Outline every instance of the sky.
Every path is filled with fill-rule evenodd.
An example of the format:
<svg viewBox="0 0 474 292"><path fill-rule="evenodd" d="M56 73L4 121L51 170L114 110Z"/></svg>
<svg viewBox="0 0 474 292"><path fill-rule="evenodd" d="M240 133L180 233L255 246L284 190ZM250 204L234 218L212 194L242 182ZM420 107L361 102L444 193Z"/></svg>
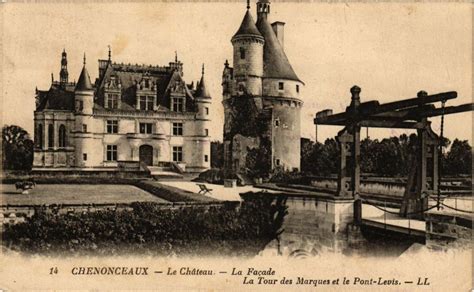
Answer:
<svg viewBox="0 0 474 292"><path fill-rule="evenodd" d="M431 94L449 91L458 91L458 99L447 102L447 106L472 102L472 12L470 3L365 3L272 2L269 21L285 21L285 51L296 73L306 84L302 90L303 106L301 121L303 136L315 140L315 128L313 121L316 112L326 109L341 112L350 102L349 90L354 84L362 88L361 101L378 100L382 103L415 97L418 91L424 90ZM1 124L18 124L32 134L35 88L48 90L53 72L56 81L59 77L61 53L64 47L68 54L69 80L77 80L81 70L83 53L87 55L87 67L93 81L98 75L98 59L107 59L108 44L112 49L112 60L117 62L159 65L166 65L174 59L175 51L184 65L184 79L188 82L200 80L201 64L205 64L206 80L213 99L213 121L210 133L214 140L222 140L223 115L221 79L224 63L227 58L232 65L232 47L230 39L237 30L245 13L246 2L206 2L86 3L9 3L0 6L3 25L3 55L0 74L2 85ZM446 137L472 141L472 112L446 116L444 133ZM331 126L318 126L318 141L335 136L340 128ZM404 131L391 129L382 130L370 129L369 134L373 139L402 134ZM434 132L440 133L439 118L432 118ZM255 5L255 1L251 5L252 15L256 21Z"/></svg>

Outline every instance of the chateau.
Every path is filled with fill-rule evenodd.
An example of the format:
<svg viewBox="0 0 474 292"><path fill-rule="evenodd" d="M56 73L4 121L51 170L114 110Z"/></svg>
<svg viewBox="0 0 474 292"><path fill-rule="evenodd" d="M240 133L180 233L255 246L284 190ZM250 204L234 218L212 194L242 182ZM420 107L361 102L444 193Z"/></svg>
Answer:
<svg viewBox="0 0 474 292"><path fill-rule="evenodd" d="M224 137L224 159L226 167L238 172L244 171L248 167L246 163L248 151L268 147L267 153L270 169L281 168L288 170L300 169L300 114L302 103L300 96L303 83L298 77L292 67L284 51L284 23L279 21L269 24L270 4L269 0L258 0L257 5L257 19L255 23L250 11L250 5L247 3L247 10L240 26L231 40L233 47L233 67L226 61L223 73L223 102L225 114ZM247 113L247 118L241 115L242 110Z"/></svg>
<svg viewBox="0 0 474 292"><path fill-rule="evenodd" d="M34 161L33 168L38 169L65 168L81 170L151 170L169 166L180 172L200 172L210 168L210 142L209 131L211 98L204 79L204 65L201 80L194 89L194 83L188 84L183 80L183 65L177 58L167 66L134 65L112 62L110 48L108 60L99 60L98 77L92 84L86 66L86 57L77 83L70 81L67 65L67 53L63 50L59 82L55 81L52 74L51 87L47 91L36 90L36 109L34 113L35 140Z"/></svg>

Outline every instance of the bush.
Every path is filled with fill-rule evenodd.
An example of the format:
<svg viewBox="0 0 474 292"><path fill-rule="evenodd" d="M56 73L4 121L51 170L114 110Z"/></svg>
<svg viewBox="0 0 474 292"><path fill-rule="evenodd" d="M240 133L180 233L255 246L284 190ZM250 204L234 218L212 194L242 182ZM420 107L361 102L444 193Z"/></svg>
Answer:
<svg viewBox="0 0 474 292"><path fill-rule="evenodd" d="M203 172L201 172L197 178L192 181L201 182L205 182L215 184L223 184L223 183L225 176L224 171L221 169L212 168Z"/></svg>
<svg viewBox="0 0 474 292"><path fill-rule="evenodd" d="M204 253L234 255L254 255L279 234L286 211L283 199L260 194L244 195L244 201L239 208L231 204L223 204L219 206L189 206L177 209L150 202L131 203L132 210L123 210L119 211L105 210L80 214L53 214L44 208L37 208L34 215L25 222L14 225L5 224L2 244L9 248L18 251L31 253L81 255L87 254L104 255L135 253L153 255L195 255Z"/></svg>
<svg viewBox="0 0 474 292"><path fill-rule="evenodd" d="M192 181L199 182L205 182L215 184L224 184L224 179L235 179L239 181L240 181L240 179L236 173L231 170L227 169L210 169L199 174L198 178L197 178Z"/></svg>
<svg viewBox="0 0 474 292"><path fill-rule="evenodd" d="M282 183L303 184L307 184L311 181L305 178L307 177L303 175L303 173L296 171L289 171L279 168L275 168L277 169L274 169L271 175L270 180L271 183Z"/></svg>

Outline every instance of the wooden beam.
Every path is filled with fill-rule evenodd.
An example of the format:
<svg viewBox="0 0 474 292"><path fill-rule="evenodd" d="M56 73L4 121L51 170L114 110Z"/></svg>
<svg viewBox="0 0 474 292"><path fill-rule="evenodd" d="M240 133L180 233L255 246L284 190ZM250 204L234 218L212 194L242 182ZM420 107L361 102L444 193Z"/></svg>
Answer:
<svg viewBox="0 0 474 292"><path fill-rule="evenodd" d="M415 120L420 117L421 114L428 111L437 109L434 105L430 104L427 105L417 106L400 110L381 113L373 115L370 117L371 119L375 117L380 118L386 118L388 119L393 118L397 118L401 120L399 121L406 120Z"/></svg>
<svg viewBox="0 0 474 292"><path fill-rule="evenodd" d="M453 91L452 92L448 92L431 95L424 96L412 98L394 102L392 102L380 105L376 110L376 112L371 114L386 112L389 111L402 109L410 107L417 106L441 101L446 100L455 99L457 96L457 92Z"/></svg>
<svg viewBox="0 0 474 292"><path fill-rule="evenodd" d="M350 118L354 118L358 120L366 120L369 116L399 110L410 108L410 107L426 105L430 103L453 99L457 97L457 92L452 91L448 92L431 95L417 97L389 103L378 105L378 102L374 101L363 103L358 107L359 114L355 117L350 117L350 115L347 111L345 112L319 117L314 119L314 124L329 125L346 121Z"/></svg>
<svg viewBox="0 0 474 292"><path fill-rule="evenodd" d="M362 127L385 128L390 128L411 129L421 129L425 127L424 123L418 122L401 122L397 120L364 120L357 123L357 124ZM323 125L342 126L346 126L346 122L330 122L332 123L327 123Z"/></svg>
<svg viewBox="0 0 474 292"><path fill-rule="evenodd" d="M335 114L329 114L327 113L332 113L332 110L328 109L316 113L316 117L314 120L315 125L316 124L321 124L337 122L344 121L348 118L348 116L347 112L343 112ZM360 104L359 109L360 110L364 111L368 111L372 110L378 106L379 106L379 102L377 101L368 101Z"/></svg>
<svg viewBox="0 0 474 292"><path fill-rule="evenodd" d="M439 116L443 114L443 111L445 115L466 112L470 111L474 111L474 103L467 103L469 104L464 104L456 106L445 107L444 110L441 108L437 108L430 110L425 111L420 114L423 117L430 117Z"/></svg>

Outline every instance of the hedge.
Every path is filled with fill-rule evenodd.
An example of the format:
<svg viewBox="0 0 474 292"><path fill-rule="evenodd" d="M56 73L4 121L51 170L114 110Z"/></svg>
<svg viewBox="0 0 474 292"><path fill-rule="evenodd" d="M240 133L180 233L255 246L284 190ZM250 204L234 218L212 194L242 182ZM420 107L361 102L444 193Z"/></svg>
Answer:
<svg viewBox="0 0 474 292"><path fill-rule="evenodd" d="M210 255L253 256L261 250L282 231L281 227L286 211L283 199L271 197L263 194L254 194L250 196L244 196L244 200L240 206L229 204L208 207L195 205L176 209L162 209L159 204L151 202L139 202L131 204L132 210L124 210L118 211L104 210L79 214L52 214L41 208L36 209L34 215L23 223L13 225L5 224L2 244L8 249L21 252L49 255L110 255L134 253L144 255Z"/></svg>

